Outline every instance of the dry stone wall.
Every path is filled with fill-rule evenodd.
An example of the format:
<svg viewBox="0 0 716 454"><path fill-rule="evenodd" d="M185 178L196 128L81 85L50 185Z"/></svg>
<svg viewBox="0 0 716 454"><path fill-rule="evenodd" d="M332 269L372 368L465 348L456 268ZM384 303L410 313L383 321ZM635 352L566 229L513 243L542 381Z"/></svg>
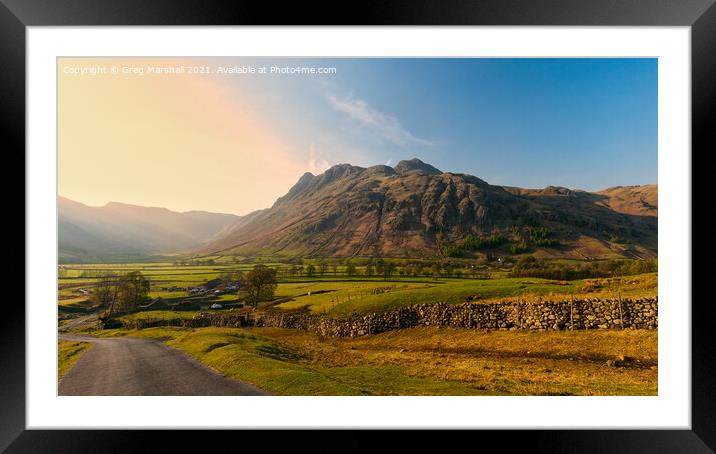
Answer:
<svg viewBox="0 0 716 454"><path fill-rule="evenodd" d="M548 330L630 328L654 329L658 327L658 305L656 299L623 300L615 299L589 299L583 300L535 303L497 303L491 304L465 303L456 305L443 303L415 305L385 312L353 316L346 319L336 319L318 315L299 313L272 312L263 314L255 320L255 326L265 326L302 329L326 336L353 337L418 326L445 326L463 328L502 330L517 329Z"/></svg>
<svg viewBox="0 0 716 454"><path fill-rule="evenodd" d="M322 336L337 337L353 337L418 326L446 326L460 328L500 330L523 329L540 330L625 329L656 329L658 325L658 303L656 298L632 299L616 299L580 299L537 303L505 302L501 303L423 304L399 308L385 312L351 316L347 318L333 318L323 315L275 310L258 314L252 317L232 311L224 311L217 313L201 313L191 319L141 321L143 326L127 326L137 328L165 325L192 327L214 326L227 327L255 326L288 328L306 330Z"/></svg>

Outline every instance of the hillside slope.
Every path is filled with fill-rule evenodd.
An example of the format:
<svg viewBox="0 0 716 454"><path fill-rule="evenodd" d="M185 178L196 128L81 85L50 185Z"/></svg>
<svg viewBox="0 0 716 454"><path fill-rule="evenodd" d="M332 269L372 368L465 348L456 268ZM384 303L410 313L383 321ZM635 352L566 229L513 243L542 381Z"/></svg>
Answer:
<svg viewBox="0 0 716 454"><path fill-rule="evenodd" d="M615 257L654 257L657 252L657 214L651 196L644 196L641 209L631 193L615 188L597 194L558 187L549 187L539 190L495 186L471 175L443 172L417 159L401 162L393 168L382 165L366 168L344 164L336 165L320 175L304 174L291 189L270 208L249 214L226 229L220 237L197 251L206 254L273 255L317 257L388 256L442 256L446 245L459 244L470 234L481 238L499 231L511 240L497 249L503 253L533 229L542 227L559 246L530 246L530 252L555 257L590 258ZM656 194L656 186L646 192Z"/></svg>
<svg viewBox="0 0 716 454"><path fill-rule="evenodd" d="M631 186L620 186L609 188L595 193L605 197L597 203L601 204L618 212L633 215L658 217L658 186L653 185Z"/></svg>
<svg viewBox="0 0 716 454"><path fill-rule="evenodd" d="M101 207L91 207L63 197L58 197L58 236L60 261L83 261L114 256L150 254L161 252L177 252L190 250L210 241L224 228L240 220L239 216L196 211L180 213L161 208L147 207L111 202Z"/></svg>

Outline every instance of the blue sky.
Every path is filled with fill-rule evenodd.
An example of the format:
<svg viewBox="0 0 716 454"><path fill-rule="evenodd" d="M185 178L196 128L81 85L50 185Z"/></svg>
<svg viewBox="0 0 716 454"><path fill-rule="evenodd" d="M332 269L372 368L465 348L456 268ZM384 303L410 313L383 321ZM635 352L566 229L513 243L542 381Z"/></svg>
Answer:
<svg viewBox="0 0 716 454"><path fill-rule="evenodd" d="M263 75L235 77L232 83L245 94L249 93L251 108L269 122L273 133L316 164L315 171L340 162L368 166L417 157L445 171L469 173L495 184L535 187L557 185L594 191L616 185L657 183L657 59L281 59L238 59L236 63L246 65L336 67L336 75Z"/></svg>
<svg viewBox="0 0 716 454"><path fill-rule="evenodd" d="M83 77L62 71L60 79L60 195L94 206L114 201L180 210L202 210L243 214L270 206L290 189L306 170L316 174L339 162L365 166L392 164L416 157L445 171L472 174L492 184L537 188L553 185L595 191L618 185L657 183L657 59L300 59L221 57L178 58L64 59L63 69L112 64L123 69L121 73ZM221 73L219 69L238 67L273 67L336 68L333 74L263 74ZM150 74L149 67L209 67L205 74Z"/></svg>

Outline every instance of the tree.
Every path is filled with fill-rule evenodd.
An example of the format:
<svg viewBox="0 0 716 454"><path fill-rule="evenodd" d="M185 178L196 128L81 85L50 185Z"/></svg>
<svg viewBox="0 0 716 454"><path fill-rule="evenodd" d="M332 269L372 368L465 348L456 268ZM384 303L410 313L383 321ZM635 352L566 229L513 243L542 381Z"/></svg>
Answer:
<svg viewBox="0 0 716 454"><path fill-rule="evenodd" d="M123 312L127 312L135 310L139 305L147 300L150 289L150 281L145 278L140 271L133 271L119 278L119 309Z"/></svg>
<svg viewBox="0 0 716 454"><path fill-rule="evenodd" d="M229 272L224 272L220 273L219 277L222 281L222 284L227 286L231 284L233 279L233 273Z"/></svg>
<svg viewBox="0 0 716 454"><path fill-rule="evenodd" d="M404 265L400 273L407 276L414 276L415 274L415 266L411 263L407 263L409 264Z"/></svg>
<svg viewBox="0 0 716 454"><path fill-rule="evenodd" d="M385 263L383 266L383 273L384 280L389 280L395 271L396 269L396 264L392 262L388 262L390 263Z"/></svg>
<svg viewBox="0 0 716 454"><path fill-rule="evenodd" d="M249 305L255 308L259 302L269 300L273 298L277 286L276 279L276 270L263 265L255 265L253 269L247 273L246 278L247 297L246 300Z"/></svg>
<svg viewBox="0 0 716 454"><path fill-rule="evenodd" d="M239 270L234 273L235 284L237 285L237 288L241 288L245 286L246 282L246 277L243 271Z"/></svg>
<svg viewBox="0 0 716 454"><path fill-rule="evenodd" d="M140 271L134 271L124 275L106 274L100 277L93 292L92 300L101 305L106 305L106 316L112 316L121 313L130 312L137 309L140 304L148 300L148 296L150 289L150 281L145 278Z"/></svg>
<svg viewBox="0 0 716 454"><path fill-rule="evenodd" d="M222 281L222 284L226 286L236 285L237 290L245 285L245 277L243 272L239 270L232 272L231 271L227 272L221 273L219 277Z"/></svg>
<svg viewBox="0 0 716 454"><path fill-rule="evenodd" d="M110 273L104 273L98 280L93 290L90 301L103 307L112 308L116 305L119 297L119 286L118 284L119 278L116 274Z"/></svg>
<svg viewBox="0 0 716 454"><path fill-rule="evenodd" d="M447 276L447 277L451 277L453 273L454 267L453 263L449 262L446 262L444 265L444 269Z"/></svg>
<svg viewBox="0 0 716 454"><path fill-rule="evenodd" d="M315 273L316 269L314 265L313 264L309 264L306 268L306 274L308 277L312 277Z"/></svg>
<svg viewBox="0 0 716 454"><path fill-rule="evenodd" d="M366 267L365 270L365 275L367 276L371 276L374 274L374 270L373 265L369 263Z"/></svg>
<svg viewBox="0 0 716 454"><path fill-rule="evenodd" d="M354 276L356 273L356 266L352 263L349 262L346 269L346 274L349 276Z"/></svg>
<svg viewBox="0 0 716 454"><path fill-rule="evenodd" d="M328 264L324 261L320 261L319 264L319 270L321 275L323 276L326 272L328 269Z"/></svg>
<svg viewBox="0 0 716 454"><path fill-rule="evenodd" d="M437 262L432 265L432 274L434 279L437 280L439 279L441 270L442 267L440 263Z"/></svg>
<svg viewBox="0 0 716 454"><path fill-rule="evenodd" d="M459 247L455 245L447 245L443 247L443 254L447 257L460 257L461 253L461 251Z"/></svg>
<svg viewBox="0 0 716 454"><path fill-rule="evenodd" d="M376 263L375 268L378 275L382 275L384 272L385 265L385 261L381 258L380 258L376 260Z"/></svg>
<svg viewBox="0 0 716 454"><path fill-rule="evenodd" d="M419 262L417 262L414 266L414 275L417 276L421 275L423 272L423 264Z"/></svg>

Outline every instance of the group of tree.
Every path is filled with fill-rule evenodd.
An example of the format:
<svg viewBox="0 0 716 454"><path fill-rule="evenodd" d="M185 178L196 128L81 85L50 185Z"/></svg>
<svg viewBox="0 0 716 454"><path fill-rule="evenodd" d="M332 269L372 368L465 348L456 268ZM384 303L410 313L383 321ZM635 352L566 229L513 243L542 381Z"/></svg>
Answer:
<svg viewBox="0 0 716 454"><path fill-rule="evenodd" d="M527 227L524 235L522 235L522 241L527 241L531 244L538 247L554 247L560 244L553 236L552 230L543 226L541 227Z"/></svg>
<svg viewBox="0 0 716 454"><path fill-rule="evenodd" d="M277 277L290 278L302 277L307 278L313 278L326 276L363 277L381 278L385 280L394 280L403 277L423 277L427 278L466 277L485 279L488 267L487 260L477 260L469 262L464 261L419 259L413 260L400 260L377 257L353 259L346 259L343 266L339 266L337 261L333 262L321 261L300 265L280 266L276 268ZM496 256L489 255L494 261Z"/></svg>
<svg viewBox="0 0 716 454"><path fill-rule="evenodd" d="M572 280L592 278L602 278L658 272L658 264L656 259L644 260L607 260L597 262L570 264L540 261L531 256L524 256L518 261L509 273L510 277L531 277L561 280Z"/></svg>
<svg viewBox="0 0 716 454"><path fill-rule="evenodd" d="M522 227L513 226L510 230L505 233L498 231L493 231L489 236L478 236L469 234L459 241L445 244L442 248L442 252L445 257L452 258L465 257L471 252L495 249L506 244L511 244L509 248L510 253L514 255L525 253L529 250L530 246L537 247L555 247L559 245L559 241L553 237L553 233L551 229L547 227L526 226Z"/></svg>
<svg viewBox="0 0 716 454"><path fill-rule="evenodd" d="M133 271L125 274L106 273L99 278L93 290L91 300L95 303L105 308L107 316L112 316L117 314L130 312L136 310L138 306L148 301L148 296L150 289L150 281L146 278L138 271Z"/></svg>
<svg viewBox="0 0 716 454"><path fill-rule="evenodd" d="M107 269L90 269L70 268L63 266L58 266L58 278L99 278L107 273Z"/></svg>
<svg viewBox="0 0 716 454"><path fill-rule="evenodd" d="M238 290L245 286L246 278L244 274L240 269L235 271L227 271L220 273L219 278L221 279L224 286L230 286L235 285Z"/></svg>
<svg viewBox="0 0 716 454"><path fill-rule="evenodd" d="M173 263L174 266L212 266L216 264L216 259L182 259L180 260L175 260ZM234 263L236 263L236 258L234 258Z"/></svg>
<svg viewBox="0 0 716 454"><path fill-rule="evenodd" d="M510 240L505 235L499 232L496 232L487 237L480 237L471 235L467 235L463 240L461 246L464 249L474 251L499 247L500 246L508 242Z"/></svg>

